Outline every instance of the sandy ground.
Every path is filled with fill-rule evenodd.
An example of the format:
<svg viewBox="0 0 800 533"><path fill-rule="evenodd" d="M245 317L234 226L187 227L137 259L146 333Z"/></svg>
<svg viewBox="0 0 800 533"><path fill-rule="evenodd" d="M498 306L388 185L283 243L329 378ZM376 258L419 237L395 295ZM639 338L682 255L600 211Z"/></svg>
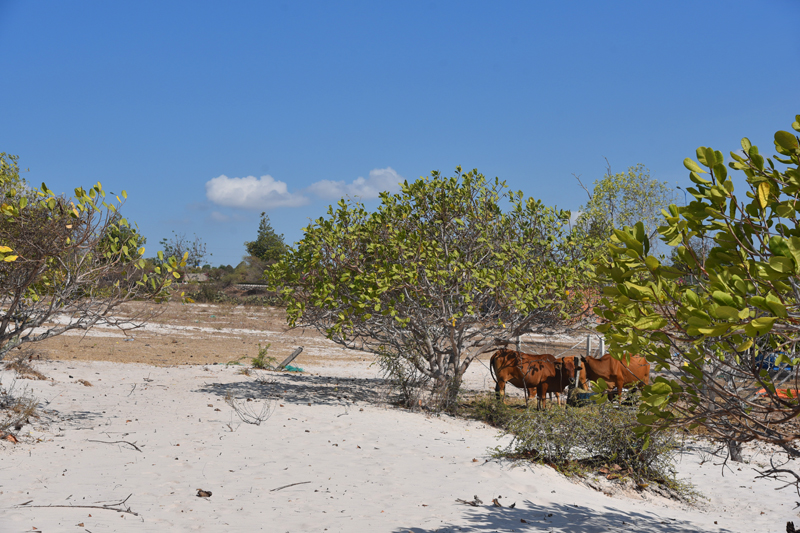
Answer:
<svg viewBox="0 0 800 533"><path fill-rule="evenodd" d="M755 480L755 470L769 458L750 448L747 463L724 469L703 442L690 443L677 464L680 477L693 483L703 496L692 505L599 482L598 490L565 478L550 468L490 459L491 449L507 441L494 429L480 423L404 411L386 405L387 391L367 356L326 346L326 341L310 334L299 343L296 334L247 323L242 323L177 334L196 323L154 323L129 342L118 336L119 350L105 362L99 349L81 350L85 342L116 337L61 337L48 341L47 356L56 359L63 344L71 348L59 359L33 362L49 381L17 380L14 387L40 399L43 417L17 431L20 443L0 442L0 532L45 531L286 531L487 532L724 531L783 532L788 519L800 525L798 494L770 480ZM217 350L221 359L233 360L235 340L252 348L253 341L274 342L282 352L304 343L306 349L297 360L305 374L270 373L241 374L242 367L210 364L192 365L165 362L120 364L120 353L132 354L140 344L199 346L196 335L231 335ZM467 386L485 390L491 381L484 366L477 364L470 369ZM249 413L270 415L259 425L243 424L226 398ZM477 496L484 502L474 508L457 502ZM0 372L3 388L12 384L12 372ZM224 332L225 328L257 331L251 334ZM212 495L198 498L198 488ZM492 506L495 497L504 507Z"/></svg>

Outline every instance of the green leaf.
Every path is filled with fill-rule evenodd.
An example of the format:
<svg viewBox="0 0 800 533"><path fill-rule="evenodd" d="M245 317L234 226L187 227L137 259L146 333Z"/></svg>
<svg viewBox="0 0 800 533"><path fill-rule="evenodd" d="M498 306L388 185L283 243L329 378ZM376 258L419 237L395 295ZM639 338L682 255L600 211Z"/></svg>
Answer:
<svg viewBox="0 0 800 533"><path fill-rule="evenodd" d="M672 394L672 387L667 382L663 381L657 381L652 384L649 388L649 394Z"/></svg>
<svg viewBox="0 0 800 533"><path fill-rule="evenodd" d="M788 151L794 151L798 149L798 142L796 136L789 132L783 131L779 131L774 134L775 143L781 147Z"/></svg>
<svg viewBox="0 0 800 533"><path fill-rule="evenodd" d="M739 320L739 310L733 307L722 305L714 309L718 317L728 319L735 320Z"/></svg>
<svg viewBox="0 0 800 533"><path fill-rule="evenodd" d="M770 268L782 274L790 274L795 272L795 268L794 264L792 260L786 257L776 256L770 258L769 262Z"/></svg>
<svg viewBox="0 0 800 533"><path fill-rule="evenodd" d="M685 158L683 162L685 167L692 172L699 173L708 173L700 167L695 161L690 158Z"/></svg>
<svg viewBox="0 0 800 533"><path fill-rule="evenodd" d="M732 295L721 291L713 291L712 298L718 303L723 306L728 306L732 307L735 306L735 301Z"/></svg>
<svg viewBox="0 0 800 533"><path fill-rule="evenodd" d="M638 318L633 325L636 329L643 330L655 330L663 328L667 323L665 319L659 315L650 315Z"/></svg>
<svg viewBox="0 0 800 533"><path fill-rule="evenodd" d="M777 235L769 238L768 244L769 248L772 254L785 257L791 257L791 254L789 246L786 240L782 237Z"/></svg>
<svg viewBox="0 0 800 533"><path fill-rule="evenodd" d="M747 340L736 346L736 348L735 348L737 352L742 352L749 349L753 344L753 339L747 339Z"/></svg>
<svg viewBox="0 0 800 533"><path fill-rule="evenodd" d="M761 317L751 321L749 324L745 326L745 333L749 336L754 337L764 335L770 331L775 321L777 320L776 317Z"/></svg>
<svg viewBox="0 0 800 533"><path fill-rule="evenodd" d="M778 297L771 293L766 296L766 304L769 308L772 313L778 317L783 318L788 317L788 314L784 305L783 305Z"/></svg>
<svg viewBox="0 0 800 533"><path fill-rule="evenodd" d="M701 327L697 328L699 332L703 335L715 337L717 336L721 336L728 332L730 326L726 325L715 325L710 327Z"/></svg>

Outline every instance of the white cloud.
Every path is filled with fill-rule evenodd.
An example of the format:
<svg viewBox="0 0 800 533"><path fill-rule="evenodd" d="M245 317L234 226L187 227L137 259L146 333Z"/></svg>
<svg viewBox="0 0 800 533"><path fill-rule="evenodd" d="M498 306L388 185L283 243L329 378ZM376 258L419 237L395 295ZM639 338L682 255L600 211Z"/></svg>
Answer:
<svg viewBox="0 0 800 533"><path fill-rule="evenodd" d="M205 186L207 199L218 205L229 207L253 209L267 209L279 207L296 207L308 204L309 199L301 194L295 194L288 192L287 184L268 175L264 175L259 178L252 176L241 178L228 178L225 174L208 181Z"/></svg>
<svg viewBox="0 0 800 533"><path fill-rule="evenodd" d="M367 179L360 177L348 184L344 181L321 180L310 185L305 191L324 199L338 199L346 196L357 197L364 200L377 198L380 192L386 191L393 192L399 191L399 184L405 180L390 167L383 169L374 169L370 171Z"/></svg>

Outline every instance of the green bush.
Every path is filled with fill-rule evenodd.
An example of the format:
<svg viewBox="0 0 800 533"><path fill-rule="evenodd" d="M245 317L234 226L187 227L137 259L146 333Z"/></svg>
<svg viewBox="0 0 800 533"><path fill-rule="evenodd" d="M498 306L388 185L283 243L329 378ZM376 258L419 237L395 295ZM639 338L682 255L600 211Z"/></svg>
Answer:
<svg viewBox="0 0 800 533"><path fill-rule="evenodd" d="M258 369L274 369L276 362L276 358L266 355L271 344L267 344L262 347L259 343L259 351L258 356L251 359L252 367Z"/></svg>

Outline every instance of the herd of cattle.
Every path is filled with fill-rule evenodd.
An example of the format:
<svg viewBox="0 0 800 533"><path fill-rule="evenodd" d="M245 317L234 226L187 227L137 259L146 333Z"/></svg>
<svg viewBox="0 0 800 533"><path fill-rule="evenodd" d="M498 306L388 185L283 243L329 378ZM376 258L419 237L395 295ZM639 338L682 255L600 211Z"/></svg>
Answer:
<svg viewBox="0 0 800 533"><path fill-rule="evenodd" d="M526 402L535 393L537 397L537 408L546 408L546 394L553 393L557 396L571 387L578 387L588 391L587 382L602 379L621 396L623 387L628 386L640 387L649 384L650 365L645 358L638 356L631 356L629 361L622 362L605 353L601 358L585 357L566 357L559 359L549 354L534 355L504 348L497 351L490 359L490 370L496 383L495 390L498 398L504 398L506 382L525 391Z"/></svg>

